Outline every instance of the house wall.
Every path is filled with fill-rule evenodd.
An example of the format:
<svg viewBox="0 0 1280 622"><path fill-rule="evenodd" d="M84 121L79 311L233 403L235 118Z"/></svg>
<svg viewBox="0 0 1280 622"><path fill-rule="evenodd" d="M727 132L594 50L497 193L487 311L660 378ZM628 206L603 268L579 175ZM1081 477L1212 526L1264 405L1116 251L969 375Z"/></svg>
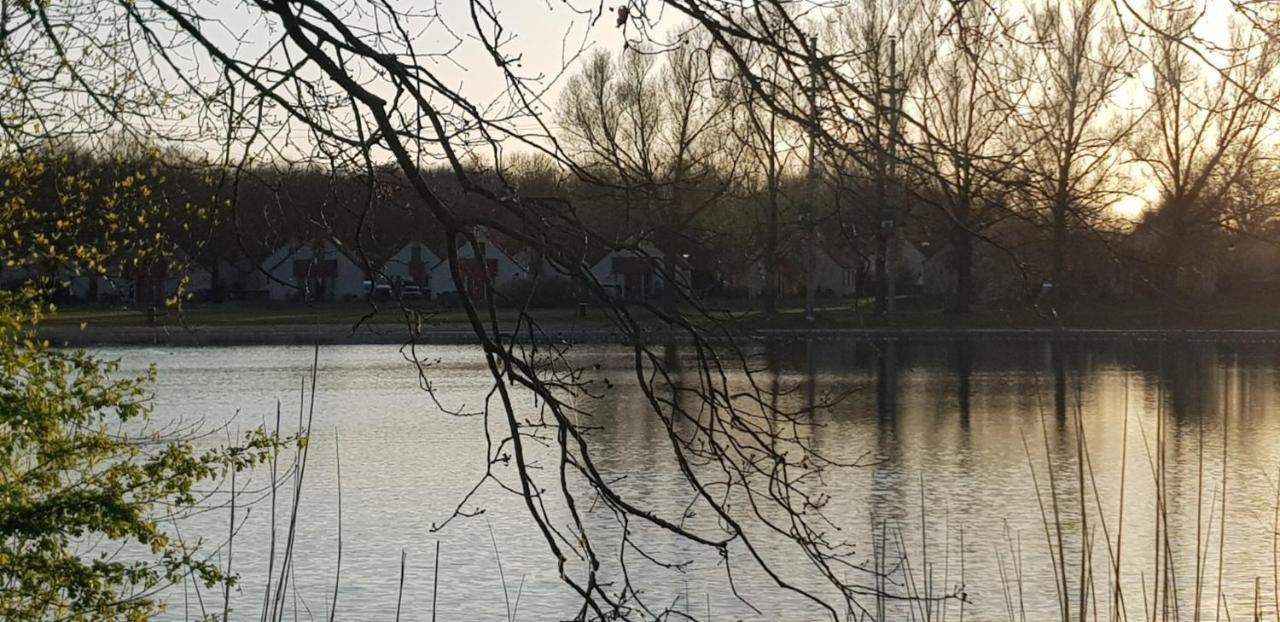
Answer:
<svg viewBox="0 0 1280 622"><path fill-rule="evenodd" d="M119 278L109 278L102 276L89 276L85 275L75 277L71 279L68 290L70 295L77 301L94 302L106 300L117 300L122 299L126 296L122 290L124 285ZM93 291L93 284L96 280L97 289L96 296Z"/></svg>
<svg viewBox="0 0 1280 622"><path fill-rule="evenodd" d="M652 244L644 243L636 250L621 250L611 251L593 265L591 272L595 279L614 296L624 296L625 274L615 271L615 259L640 261L651 260L657 261L650 279L651 295L656 294L664 285L662 266L663 256ZM676 273L677 286L689 287L691 275L690 267L682 261L677 264Z"/></svg>
<svg viewBox="0 0 1280 622"><path fill-rule="evenodd" d="M613 296L620 296L623 294L622 290L621 275L615 274L613 270L613 260L615 257L624 256L624 254L617 251L611 251L593 265L591 269L592 277L606 290Z"/></svg>
<svg viewBox="0 0 1280 622"><path fill-rule="evenodd" d="M778 286L782 297L804 294L803 271L792 263L787 257L780 257L776 268L778 272ZM767 284L764 259L759 259L748 266L745 282L749 298L757 298L761 296Z"/></svg>
<svg viewBox="0 0 1280 622"><path fill-rule="evenodd" d="M363 298L366 275L363 268L337 249L331 242L325 241L318 248L311 243L279 249L264 262L263 269L273 277L264 284L270 300L283 301L322 297L326 301L354 300ZM295 262L304 262L317 267L325 261L334 261L334 271L331 277L313 276L308 284L308 278L295 274ZM323 287L318 282L324 280Z"/></svg>
<svg viewBox="0 0 1280 622"><path fill-rule="evenodd" d="M493 285L501 287L515 280L522 279L526 274L525 269L503 252L491 244L485 243L482 258L486 260L493 260L496 264L493 277ZM431 271L431 286L434 294L453 293L458 289L455 285L452 277L448 260L444 259L436 264ZM470 244L465 244L457 249L459 261L477 258L474 247Z"/></svg>
<svg viewBox="0 0 1280 622"><path fill-rule="evenodd" d="M746 290L749 298L757 298L761 296L768 281L765 271L765 264L763 259L758 259L747 266L744 270L742 281L743 286Z"/></svg>
<svg viewBox="0 0 1280 622"><path fill-rule="evenodd" d="M905 278L911 283L918 283L922 281L926 259L925 255L914 245L904 240L900 247L896 268L896 272L901 278Z"/></svg>
<svg viewBox="0 0 1280 622"><path fill-rule="evenodd" d="M820 249L817 255L817 262L814 274L814 278L818 292L822 294L844 297L856 295L857 291L857 266L846 266L835 260L829 253Z"/></svg>
<svg viewBox="0 0 1280 622"><path fill-rule="evenodd" d="M924 293L936 296L949 295L955 292L957 286L957 282L951 260L952 252L948 248L928 258L921 267L921 277Z"/></svg>
<svg viewBox="0 0 1280 622"><path fill-rule="evenodd" d="M179 293L181 275L167 273L154 284L131 273L98 275L73 275L68 271L59 276L66 288L63 293L70 297L72 301L85 303L110 302L132 304L160 304ZM212 283L210 273L202 267L192 265L186 275L188 282L182 290L184 296L208 289ZM156 290L151 292L146 289L154 285ZM150 300L153 293L157 300Z"/></svg>
<svg viewBox="0 0 1280 622"><path fill-rule="evenodd" d="M429 248L420 243L409 243L401 249L384 264L381 270L382 275L393 281L398 278L406 282L413 282L419 286L434 291L439 291L440 285L450 281L446 273L443 281L438 280L433 273L439 267L442 262ZM417 247L423 271L420 275L415 275L412 268L415 247Z"/></svg>
<svg viewBox="0 0 1280 622"><path fill-rule="evenodd" d="M1218 284L1218 276L1216 268L1211 262L1198 266L1183 266L1176 269L1176 284L1178 291L1193 296L1207 297L1216 293Z"/></svg>
<svg viewBox="0 0 1280 622"><path fill-rule="evenodd" d="M243 256L238 256L231 260L223 258L218 260L218 280L227 298L247 300L263 299L269 297L269 278L263 273L259 266L251 265L251 260Z"/></svg>
<svg viewBox="0 0 1280 622"><path fill-rule="evenodd" d="M662 271L660 259L646 257L639 253L615 251L608 254L594 265L591 271L594 278L614 297L644 298L653 296L659 291ZM630 265L633 273L633 291L627 292L627 272L618 270L621 265ZM650 268L646 273L643 262L650 262Z"/></svg>
<svg viewBox="0 0 1280 622"><path fill-rule="evenodd" d="M835 260L828 252L820 250L817 257L817 263L814 279L820 295L844 297L856 296L857 292L858 266L846 266ZM780 275L778 279L781 296L802 296L807 292L806 266L793 266L788 264L779 266ZM758 260L749 266L746 280L749 297L760 297L766 284L766 279L763 262Z"/></svg>
<svg viewBox="0 0 1280 622"><path fill-rule="evenodd" d="M974 301L987 301L1025 298L1033 284L1028 281L1013 259L1000 251L985 252L975 249L972 268ZM948 296L956 293L958 279L954 270L955 252L950 247L930 257L922 266L923 289L926 294L937 296Z"/></svg>
<svg viewBox="0 0 1280 622"><path fill-rule="evenodd" d="M278 301L285 301L302 297L294 282L293 270L294 248L286 247L274 251L263 263L262 268L269 276L263 284L269 300Z"/></svg>

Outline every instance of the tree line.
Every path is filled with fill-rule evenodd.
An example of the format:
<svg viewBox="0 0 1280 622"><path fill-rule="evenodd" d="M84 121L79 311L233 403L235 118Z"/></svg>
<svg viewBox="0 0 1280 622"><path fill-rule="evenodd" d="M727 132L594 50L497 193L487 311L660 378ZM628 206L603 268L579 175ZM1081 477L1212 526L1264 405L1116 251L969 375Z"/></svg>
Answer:
<svg viewBox="0 0 1280 622"><path fill-rule="evenodd" d="M1024 277L1028 297L1049 291L1056 300L1097 294L1098 272L1122 273L1149 292L1172 297L1197 293L1194 284L1234 268L1245 278L1274 269L1275 206L1276 42L1266 20L1253 13L1222 10L1208 26L1204 6L1186 2L1150 4L1139 10L1097 0L1067 0L1024 3L861 2L797 16L794 3L711 18L741 29L715 40L704 31L679 30L666 38L664 54L639 44L616 54L596 52L565 87L559 119L571 160L639 197L659 232L704 209L707 198L740 202L733 211L754 228L743 239L770 270L788 237L813 241L834 230L846 236L877 269L878 289L885 291L886 239L901 236L950 253L953 310L967 311L975 299L980 255L1000 255ZM1233 266L1246 246L1255 265Z"/></svg>
<svg viewBox="0 0 1280 622"><path fill-rule="evenodd" d="M626 43L622 50L586 52L560 90L548 132L553 151L520 151L497 159L474 157L458 166L533 200L560 204L600 234L598 245L652 243L674 271L675 256L688 257L729 293L741 292L742 273L762 272L761 304L767 312L777 308L783 264L811 273L818 247L840 244L862 259L861 292L878 295L882 312L891 293L896 246L904 241L940 257L951 309L967 311L996 272L1012 281L999 296L1067 301L1103 295L1105 279L1165 297L1205 293L1263 277L1273 267L1278 173L1275 157L1276 45L1264 22L1241 12L1223 16L1224 36L1202 37L1204 14L1192 3L1163 3L1132 14L1101 0L961 4L875 0L798 16L790 3L730 16L748 35L718 40L695 23ZM180 159L138 146L107 157L62 146L40 156L106 201L128 175L149 170L157 196L135 197L135 212L150 209L174 256L207 266L240 253L256 257L287 241L332 236L372 266L414 235L442 245L441 230L396 168L269 163L226 168L188 153ZM444 198L469 212L500 218L501 198L472 192L447 163L423 169ZM164 245L147 244L129 259L144 262Z"/></svg>

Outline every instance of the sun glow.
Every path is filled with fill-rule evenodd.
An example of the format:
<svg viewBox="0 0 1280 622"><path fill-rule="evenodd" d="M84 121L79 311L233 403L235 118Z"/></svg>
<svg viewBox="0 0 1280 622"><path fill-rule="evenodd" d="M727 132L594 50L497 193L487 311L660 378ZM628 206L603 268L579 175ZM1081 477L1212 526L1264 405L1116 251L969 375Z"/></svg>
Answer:
<svg viewBox="0 0 1280 622"><path fill-rule="evenodd" d="M1140 219L1143 214L1151 208L1151 203L1146 199L1137 195L1129 195L1115 203L1112 207L1113 213L1117 216L1132 221L1136 221Z"/></svg>

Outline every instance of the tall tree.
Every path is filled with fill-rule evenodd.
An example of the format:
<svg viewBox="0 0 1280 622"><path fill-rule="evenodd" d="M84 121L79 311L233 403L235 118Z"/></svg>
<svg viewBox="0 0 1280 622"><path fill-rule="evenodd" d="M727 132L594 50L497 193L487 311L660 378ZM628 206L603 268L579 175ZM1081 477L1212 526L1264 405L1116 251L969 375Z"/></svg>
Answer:
<svg viewBox="0 0 1280 622"><path fill-rule="evenodd" d="M727 111L727 127L732 133L734 144L749 156L742 165L742 179L763 217L759 219L764 230L757 235L761 242L756 258L764 280L761 297L762 311L767 314L776 313L781 287L779 271L782 261L781 246L784 240L783 187L785 178L796 173L799 128L779 114L764 100L776 98L781 72L785 65L773 50L760 44L743 48L750 61L750 73L745 73L731 62L726 63L726 79L720 94L730 99L731 106ZM762 99L749 82L757 74L770 76L765 87L770 90Z"/></svg>
<svg viewBox="0 0 1280 622"><path fill-rule="evenodd" d="M850 98L843 115L846 122L832 129L848 147L833 154L847 190L859 196L862 211L853 218L873 234L877 311L883 313L892 306L891 296L898 226L904 220L907 202L899 185L898 144L902 142L902 113L903 95L918 83L935 46L934 25L928 19L942 7L933 1L876 0L840 6L827 34L828 44L843 52L838 63L841 72L857 83L865 85L866 99ZM848 149L859 155L850 158Z"/></svg>
<svg viewBox="0 0 1280 622"><path fill-rule="evenodd" d="M1047 0L1030 5L1025 44L1013 49L1008 59L1017 65L1018 76L1025 81L1029 94L1018 120L1028 148L1024 165L1031 178L1029 192L1037 220L1042 216L1050 235L1050 277L1056 296L1067 295L1073 285L1069 264L1071 232L1091 229L1127 189L1119 182L1125 141L1134 123L1134 116L1117 101L1132 73L1134 64L1111 4L1098 0Z"/></svg>
<svg viewBox="0 0 1280 622"><path fill-rule="evenodd" d="M1144 82L1149 103L1148 122L1135 139L1132 149L1147 167L1159 194L1159 204L1149 223L1158 236L1157 259L1165 286L1176 291L1179 272L1197 267L1197 248L1203 249L1207 238L1217 229L1225 204L1219 198L1265 144L1275 104L1280 101L1280 85L1276 78L1280 41L1251 22L1231 15L1226 41L1215 43L1196 36L1202 14L1201 7L1192 1L1149 5L1150 21L1157 33L1145 51L1150 76Z"/></svg>
<svg viewBox="0 0 1280 622"><path fill-rule="evenodd" d="M712 68L709 48L688 34L671 49L660 54L642 49L627 48L614 57L599 51L589 58L583 70L568 81L561 99L559 123L574 160L600 180L619 186L638 232L624 243L635 245L644 240L653 242L662 256L662 309L669 314L677 312L681 240L698 216L727 190L724 172L727 159L720 133L729 101L713 93Z"/></svg>
<svg viewBox="0 0 1280 622"><path fill-rule="evenodd" d="M956 4L954 13L945 21L947 34L940 36L925 69L932 79L920 81L920 87L907 95L907 110L916 120L910 147L914 168L922 174L928 189L921 195L939 210L949 230L949 245L955 282L952 309L957 312L969 312L975 296L974 273L974 244L986 240L983 231L1006 214L1010 183L1017 175L1017 161L1027 146L1011 142L1011 121L1023 98L1003 56L1007 43L1001 2Z"/></svg>

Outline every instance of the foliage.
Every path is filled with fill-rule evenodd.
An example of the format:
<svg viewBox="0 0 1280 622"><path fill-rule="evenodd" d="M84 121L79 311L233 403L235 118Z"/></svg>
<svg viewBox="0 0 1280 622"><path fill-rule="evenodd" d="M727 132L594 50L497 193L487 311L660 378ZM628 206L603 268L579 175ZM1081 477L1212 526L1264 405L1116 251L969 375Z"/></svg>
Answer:
<svg viewBox="0 0 1280 622"><path fill-rule="evenodd" d="M253 466L270 456L281 440L259 428L244 434L238 446L198 449L183 435L150 429L149 388L155 369L137 378L119 377L118 365L83 352L55 350L36 338L35 327L53 308L46 302L57 280L40 278L17 291L0 292L0 620L67 619L143 619L163 606L156 596L161 587L189 577L210 586L235 579L200 554L197 548L174 538L162 527L205 501L197 486ZM0 250L7 266L17 257L96 271L128 246L160 248L163 235L147 223L154 206L145 174L132 173L104 182L108 189L96 193L97 183L80 177L50 178L48 162L21 157L4 160L5 181L0 193L0 216L8 226ZM30 210L30 198L51 189L56 209Z"/></svg>
<svg viewBox="0 0 1280 622"><path fill-rule="evenodd" d="M170 164L160 164L167 156L154 149L115 156L90 156L75 150L49 147L37 152L0 158L0 174L5 179L0 189L0 222L4 222L6 235L0 238L0 268L21 268L31 273L28 279L45 295L57 294L75 277L118 279L145 282L155 275L183 272L189 257L199 251L197 241L210 218L208 205L200 205L191 198L202 188ZM180 298L175 295L165 302L175 306Z"/></svg>

